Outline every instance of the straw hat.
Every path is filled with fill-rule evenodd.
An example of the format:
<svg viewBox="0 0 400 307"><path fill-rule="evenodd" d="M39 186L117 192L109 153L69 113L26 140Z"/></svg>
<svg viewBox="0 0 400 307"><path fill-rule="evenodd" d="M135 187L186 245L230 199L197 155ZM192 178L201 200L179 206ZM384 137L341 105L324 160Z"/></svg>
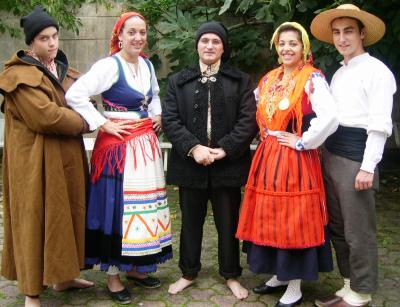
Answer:
<svg viewBox="0 0 400 307"><path fill-rule="evenodd" d="M334 19L341 17L349 17L357 19L361 21L365 27L365 31L364 46L372 45L381 39L385 32L385 24L381 19L365 11L361 10L356 6L352 4L343 4L333 9L327 10L317 15L313 20L311 24L311 33L318 39L333 45L331 24Z"/></svg>

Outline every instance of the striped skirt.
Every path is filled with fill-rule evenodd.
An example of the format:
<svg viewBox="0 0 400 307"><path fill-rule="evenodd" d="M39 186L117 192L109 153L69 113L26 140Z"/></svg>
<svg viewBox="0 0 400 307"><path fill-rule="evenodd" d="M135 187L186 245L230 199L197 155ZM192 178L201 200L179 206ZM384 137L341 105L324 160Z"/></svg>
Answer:
<svg viewBox="0 0 400 307"><path fill-rule="evenodd" d="M275 136L268 136L258 147L252 162L241 210L238 228L236 236L240 239L262 246L268 246L283 249L302 249L321 245L325 242L324 227L327 223L327 218L324 189L318 150L297 151L288 147L280 145Z"/></svg>

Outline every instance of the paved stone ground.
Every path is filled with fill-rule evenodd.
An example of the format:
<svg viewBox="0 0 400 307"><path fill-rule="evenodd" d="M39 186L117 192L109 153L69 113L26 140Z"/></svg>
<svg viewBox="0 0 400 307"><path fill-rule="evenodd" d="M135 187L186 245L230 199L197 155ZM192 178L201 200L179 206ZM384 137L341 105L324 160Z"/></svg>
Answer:
<svg viewBox="0 0 400 307"><path fill-rule="evenodd" d="M242 301L236 300L226 287L223 279L218 276L216 233L211 214L209 213L204 230L204 239L202 259L203 268L195 285L180 294L172 296L167 293L168 285L180 277L178 266L177 249L179 245L180 216L175 188L169 186L169 200L173 217L174 246L175 258L171 261L160 266L157 275L161 280L163 284L161 288L150 290L139 288L124 278L124 282L132 293L133 299L132 306L149 306L153 307L170 306L208 307L215 306L274 306L280 294L260 296L252 293L247 299ZM400 294L398 287L400 280L400 214L399 210L400 198L400 164L395 169L391 166L381 175L381 191L377 198L378 231L380 264L380 288L373 301L373 307L394 307L399 306ZM95 281L96 287L90 289L58 293L47 289L41 297L43 306L117 306L109 298L105 290L105 276L102 272L84 271L82 277ZM302 306L313 306L313 301L318 297L329 295L341 285L341 279L338 274L337 267L333 273L321 275L319 282L309 282L303 283L303 293L305 300ZM16 283L0 277L0 306L23 306L24 297L18 291ZM243 270L242 283L249 289L263 281L269 276L252 274L247 268L246 261L243 254L242 259ZM2 238L2 224L1 226L0 238Z"/></svg>

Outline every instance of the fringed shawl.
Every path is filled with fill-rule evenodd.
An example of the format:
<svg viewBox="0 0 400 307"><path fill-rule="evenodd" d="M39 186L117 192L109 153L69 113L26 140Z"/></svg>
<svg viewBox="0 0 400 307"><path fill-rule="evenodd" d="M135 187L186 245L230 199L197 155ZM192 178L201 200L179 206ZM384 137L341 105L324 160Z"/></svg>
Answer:
<svg viewBox="0 0 400 307"><path fill-rule="evenodd" d="M280 131L285 130L291 118L296 119L296 127L293 127L296 134L300 135L302 126L302 103L304 92L304 88L307 81L310 80L310 92L312 91L311 74L318 70L308 63L304 64L306 65L296 68L292 73L291 78L295 79L295 85L291 93L288 93L288 97L280 97L289 99L289 104L287 108L281 110L278 105L273 115L271 121L268 117L267 110L268 105L275 94L271 89L271 86L283 75L283 66L278 67L267 74L260 80L258 87L260 95L260 101L258 105L256 116L262 137L265 137L265 128L271 130Z"/></svg>

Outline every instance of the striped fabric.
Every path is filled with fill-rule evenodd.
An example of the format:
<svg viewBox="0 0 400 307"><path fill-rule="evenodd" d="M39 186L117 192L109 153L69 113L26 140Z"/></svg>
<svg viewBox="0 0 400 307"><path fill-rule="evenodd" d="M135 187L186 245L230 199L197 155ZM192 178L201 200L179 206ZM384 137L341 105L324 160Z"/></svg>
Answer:
<svg viewBox="0 0 400 307"><path fill-rule="evenodd" d="M327 223L327 218L325 202L325 197L318 150L309 150L300 152L280 145L275 136L268 136L258 147L255 154L247 183L238 227L237 236L240 239L253 242L254 244L286 249L297 249L318 246L324 243L324 227Z"/></svg>

